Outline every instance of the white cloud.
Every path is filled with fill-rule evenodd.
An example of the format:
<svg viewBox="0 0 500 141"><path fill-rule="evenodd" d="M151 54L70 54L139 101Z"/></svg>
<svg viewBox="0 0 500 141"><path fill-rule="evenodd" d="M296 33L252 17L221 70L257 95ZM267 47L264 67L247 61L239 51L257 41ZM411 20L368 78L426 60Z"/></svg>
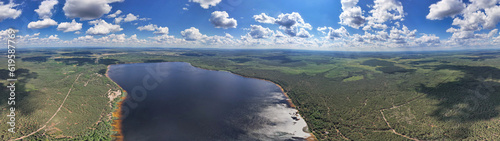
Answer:
<svg viewBox="0 0 500 141"><path fill-rule="evenodd" d="M454 25L459 26L461 30L466 31L472 31L481 30L481 24L484 24L485 22L486 16L483 12L479 11L476 12L464 14L463 19L458 18L458 17L454 19L452 25Z"/></svg>
<svg viewBox="0 0 500 141"><path fill-rule="evenodd" d="M265 28L260 25L251 25L250 31L247 35L253 38L254 39L269 38L273 33L273 31L268 28Z"/></svg>
<svg viewBox="0 0 500 141"><path fill-rule="evenodd" d="M133 21L138 20L139 15L138 17L138 15L136 16L130 13L128 14L127 14L123 21L125 22L129 22Z"/></svg>
<svg viewBox="0 0 500 141"><path fill-rule="evenodd" d="M310 35L308 31L303 28L300 28L300 29L296 36L302 38L307 38L312 37L311 33Z"/></svg>
<svg viewBox="0 0 500 141"><path fill-rule="evenodd" d="M89 28L86 32L86 34L91 35L105 35L114 32L118 32L123 30L124 29L119 26L121 25L115 25L108 23L103 20L98 20L98 21L94 26L94 27Z"/></svg>
<svg viewBox="0 0 500 141"><path fill-rule="evenodd" d="M444 18L445 17L451 17L461 13L465 8L467 6L460 0L443 0L429 6L430 10L429 14L425 17L428 19L433 20L440 20Z"/></svg>
<svg viewBox="0 0 500 141"><path fill-rule="evenodd" d="M453 34L449 41L453 41L457 44L466 44L472 41L476 41L481 40L477 38L486 38L490 37L486 34L478 34L474 33L484 30L493 30L500 21L500 4L498 0L472 0L468 2L470 3L465 3L460 0L442 0L430 6L430 12L427 16L428 19L436 20L440 20L446 17L451 16L455 16L453 20L452 27L445 31L452 33Z"/></svg>
<svg viewBox="0 0 500 141"><path fill-rule="evenodd" d="M219 2L220 4L221 0L189 0L189 2L192 2L199 3L202 8L207 9L211 6L216 6Z"/></svg>
<svg viewBox="0 0 500 141"><path fill-rule="evenodd" d="M337 29L335 29L331 27L319 27L316 29L324 34L326 34L326 38L333 40L348 36L349 36L349 34L347 30L342 26L343 27L341 27ZM326 31L328 32L325 32Z"/></svg>
<svg viewBox="0 0 500 141"><path fill-rule="evenodd" d="M371 20L377 23L383 23L389 20L402 20L404 16L404 14L403 7L401 2L397 0L375 0L374 3L373 9L368 12L372 14L372 17L369 17L369 20Z"/></svg>
<svg viewBox="0 0 500 141"><path fill-rule="evenodd" d="M73 19L72 22L63 22L58 25L57 29L58 31L69 32L77 31L82 29L82 23L79 23L74 20L76 19Z"/></svg>
<svg viewBox="0 0 500 141"><path fill-rule="evenodd" d="M233 36L228 33L225 33L225 37L228 38L232 38L230 39L235 38Z"/></svg>
<svg viewBox="0 0 500 141"><path fill-rule="evenodd" d="M484 25L483 25L485 29L492 29L496 27L496 26L500 21L500 6L496 6L485 9L485 12L487 16L485 20L486 20Z"/></svg>
<svg viewBox="0 0 500 141"><path fill-rule="evenodd" d="M340 24L349 26L357 29L362 26L363 26L366 21L364 16L363 15L361 7L357 6L358 0L341 0L342 8L343 12L341 13L339 17L341 21L339 22Z"/></svg>
<svg viewBox="0 0 500 141"><path fill-rule="evenodd" d="M181 39L176 38L173 36L166 34L163 35L151 37L148 37L157 43L158 43L162 44L160 43L174 44L178 44L184 41Z"/></svg>
<svg viewBox="0 0 500 141"><path fill-rule="evenodd" d="M59 40L58 35L50 35L48 38L48 39L53 40Z"/></svg>
<svg viewBox="0 0 500 141"><path fill-rule="evenodd" d="M66 0L66 2L63 8L64 13L65 11L65 16L66 16L70 18L81 18L81 20L89 20L99 18L105 14L108 14L111 10L112 7L108 4L118 2L122 2L125 0Z"/></svg>
<svg viewBox="0 0 500 141"><path fill-rule="evenodd" d="M167 27L158 27L155 32L152 33L157 34L168 34L169 32L169 28Z"/></svg>
<svg viewBox="0 0 500 141"><path fill-rule="evenodd" d="M429 34L424 34L424 35L420 37L415 40L415 43L422 45L423 43L423 45L427 45L427 46L440 44L440 38L434 35L435 34L427 35Z"/></svg>
<svg viewBox="0 0 500 141"><path fill-rule="evenodd" d="M65 41L67 43L73 46L132 46L142 46L148 42L144 39L138 39L136 34L132 35L131 36L127 38L127 35L123 34L110 34L110 35L99 37L101 38L95 38L95 36L88 35L77 37L79 38L74 38L73 40Z"/></svg>
<svg viewBox="0 0 500 141"><path fill-rule="evenodd" d="M9 18L14 19L18 18L21 15L22 11L23 10L13 9L19 5L12 2L14 1L11 0L11 2L5 5L3 1L0 1L0 22L4 20Z"/></svg>
<svg viewBox="0 0 500 141"><path fill-rule="evenodd" d="M498 33L498 29L493 29L495 30L490 31L488 35L489 38L490 36L490 38L494 36Z"/></svg>
<svg viewBox="0 0 500 141"><path fill-rule="evenodd" d="M42 20L31 22L28 24L28 28L33 29L37 29L46 28L51 26L55 26L59 24L55 21L51 19L44 19Z"/></svg>
<svg viewBox="0 0 500 141"><path fill-rule="evenodd" d="M374 3L373 7L369 12L371 15L365 18L367 21L366 25L363 28L363 30L372 30L373 28L385 30L389 27L385 23L389 21L394 22L394 20L403 21L404 15L405 15L402 4L399 0L375 0Z"/></svg>
<svg viewBox="0 0 500 141"><path fill-rule="evenodd" d="M49 18L52 16L52 10L53 10L55 5L59 3L58 2L57 0L46 0L42 2L41 3L39 7L39 8L34 10L39 16L40 19L44 19Z"/></svg>
<svg viewBox="0 0 500 141"><path fill-rule="evenodd" d="M262 14L256 15L253 16L254 20L260 23L265 23L272 24L277 20L274 18L269 16L264 13L260 13Z"/></svg>
<svg viewBox="0 0 500 141"><path fill-rule="evenodd" d="M137 29L141 31L145 30L148 31L154 31L158 28L157 25L152 24L148 24L150 25L141 26L140 25Z"/></svg>
<svg viewBox="0 0 500 141"><path fill-rule="evenodd" d="M122 20L123 22L124 17L122 16L118 17L117 16L114 20L114 23L117 24L121 23Z"/></svg>
<svg viewBox="0 0 500 141"><path fill-rule="evenodd" d="M404 44L408 42L410 40L415 38L417 30L410 31L407 27L403 25L403 26L402 30L396 29L398 28L393 27L390 31L389 37L393 43L400 44Z"/></svg>
<svg viewBox="0 0 500 141"><path fill-rule="evenodd" d="M229 16L227 12L225 11L215 11L211 13L211 16L209 20L215 27L216 28L225 28L223 29L232 28L236 28L237 24L237 21L233 18L228 18Z"/></svg>
<svg viewBox="0 0 500 141"><path fill-rule="evenodd" d="M190 10L186 7L183 7L182 10L186 11Z"/></svg>
<svg viewBox="0 0 500 141"><path fill-rule="evenodd" d="M88 22L88 24L94 25L102 21L100 20L102 19L97 19L99 20L93 20Z"/></svg>
<svg viewBox="0 0 500 141"><path fill-rule="evenodd" d="M107 18L114 18L121 14L123 12L121 10L117 10L115 13L107 15Z"/></svg>
<svg viewBox="0 0 500 141"><path fill-rule="evenodd" d="M291 12L293 13L280 14L276 19L275 23L279 25L280 25L280 29L284 30L286 34L292 37L296 36L299 31L301 28L310 29L308 30L312 29L312 26L308 23L305 22L299 13L295 12Z"/></svg>
<svg viewBox="0 0 500 141"><path fill-rule="evenodd" d="M169 32L169 28L167 27L163 27L152 24L148 24L150 25L141 26L140 25L137 29L141 31L145 30L148 31L155 31L152 33L156 34L165 35L163 34L168 34Z"/></svg>
<svg viewBox="0 0 500 141"><path fill-rule="evenodd" d="M237 43L230 34L226 33L225 36L219 36L215 35L213 36L209 36L200 43L206 45L221 46L226 46L232 44L237 44Z"/></svg>
<svg viewBox="0 0 500 141"><path fill-rule="evenodd" d="M306 23L300 14L296 12L291 12L293 13L282 13L276 18L271 17L263 13L256 15L253 16L254 20L255 20L260 23L267 23L280 25L280 27L279 28L283 30L285 34L290 35L288 36L293 37L297 36L303 38L313 37L311 36L307 30L311 30L312 26L308 23Z"/></svg>
<svg viewBox="0 0 500 141"><path fill-rule="evenodd" d="M287 28L299 27L308 28L306 29L311 29L312 27L309 23L305 23L303 19L300 14L296 12L291 12L293 13L289 13L283 14L283 13L279 15L275 22L277 24Z"/></svg>
<svg viewBox="0 0 500 141"><path fill-rule="evenodd" d="M202 34L198 31L200 30L194 27L190 27L192 28L186 29L183 31L181 31L181 35L183 36L186 41L194 41L199 40L206 37L207 36Z"/></svg>
<svg viewBox="0 0 500 141"><path fill-rule="evenodd" d="M274 36L278 38L285 37L285 36L282 32L278 31L277 30Z"/></svg>

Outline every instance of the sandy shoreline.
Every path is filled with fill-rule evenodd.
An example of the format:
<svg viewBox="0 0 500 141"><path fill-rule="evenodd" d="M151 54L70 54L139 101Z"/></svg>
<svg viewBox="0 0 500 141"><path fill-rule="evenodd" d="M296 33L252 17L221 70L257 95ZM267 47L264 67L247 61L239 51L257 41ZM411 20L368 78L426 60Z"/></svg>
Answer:
<svg viewBox="0 0 500 141"><path fill-rule="evenodd" d="M114 135L112 135L112 137L119 141L123 141L123 136L121 128L121 121L122 123L121 117L122 119L121 110L122 103L126 98L127 97L122 95L121 99L118 103L118 108L112 113L112 117L116 118L112 122L113 131L118 132ZM286 100L290 107L298 111L290 98L283 88L283 87L273 81L261 78L255 78L246 76L236 73L229 71L222 70L242 77L254 79L257 79L269 82L276 85L278 87L279 87L282 93L286 98ZM117 84L108 76L108 72L111 65L108 65L107 68L106 73L105 75L123 91L126 92L122 87ZM317 140L315 136L309 131L310 136L305 139L308 141L315 141ZM192 66L197 68L212 71L222 71L220 70L212 70L199 67L197 67L187 62L183 63L187 63ZM303 121L304 120L300 114L298 114L300 118L301 117ZM134 63L126 63L129 64L136 64ZM307 126L307 121L306 124Z"/></svg>
<svg viewBox="0 0 500 141"><path fill-rule="evenodd" d="M107 68L105 75L105 76L119 87L122 92L123 90L123 92L120 99L117 104L117 108L112 113L112 119L113 117L112 125L113 129L111 130L117 133L112 135L112 137L117 141L123 141L123 136L121 128L122 127L121 124L122 122L121 117L122 119L121 110L122 105L123 101L127 98L123 94L127 93L126 92L122 87L117 84L108 76L108 72L110 68L111 65L108 65Z"/></svg>

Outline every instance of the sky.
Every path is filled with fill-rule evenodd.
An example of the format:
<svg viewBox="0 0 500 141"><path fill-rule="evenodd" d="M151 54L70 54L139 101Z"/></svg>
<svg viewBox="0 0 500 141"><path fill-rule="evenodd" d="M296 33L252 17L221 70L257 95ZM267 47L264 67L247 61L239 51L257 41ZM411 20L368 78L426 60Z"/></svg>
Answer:
<svg viewBox="0 0 500 141"><path fill-rule="evenodd" d="M150 0L146 1L134 0L0 0L0 38L6 39L7 29L12 28L18 31L17 36L18 46L25 47L165 47L198 48L259 48L326 50L379 51L444 50L463 49L500 48L500 35L498 31L500 19L500 0L332 0Z"/></svg>

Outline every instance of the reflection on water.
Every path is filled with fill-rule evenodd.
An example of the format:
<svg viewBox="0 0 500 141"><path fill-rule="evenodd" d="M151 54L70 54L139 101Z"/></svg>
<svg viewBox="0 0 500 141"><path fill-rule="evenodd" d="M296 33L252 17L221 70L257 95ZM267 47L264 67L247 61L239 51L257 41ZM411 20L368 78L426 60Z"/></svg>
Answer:
<svg viewBox="0 0 500 141"><path fill-rule="evenodd" d="M282 93L280 88L271 82L238 76L228 72L204 70L194 67L187 63L177 62L163 63L127 64L111 66L108 73L109 77L129 93L121 109L129 109L122 119L122 132L125 140L258 140L299 140L311 136L303 130L307 130L307 125L294 108L290 108L286 102L286 98Z"/></svg>

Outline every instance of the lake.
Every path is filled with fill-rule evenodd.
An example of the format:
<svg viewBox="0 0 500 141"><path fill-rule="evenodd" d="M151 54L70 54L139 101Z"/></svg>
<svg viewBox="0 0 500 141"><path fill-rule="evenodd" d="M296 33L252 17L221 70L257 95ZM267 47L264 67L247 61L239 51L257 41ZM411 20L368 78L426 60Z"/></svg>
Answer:
<svg viewBox="0 0 500 141"><path fill-rule="evenodd" d="M263 80L243 77L229 72L207 70L194 67L188 63L180 62L167 62L165 63L147 63L110 65L108 72L108 76L125 90L128 94L121 107L122 111L121 129L124 140L151 140L155 141L172 140L298 140L304 140L311 136L307 131L307 124L298 114L296 109L291 107L281 89L276 84Z"/></svg>

